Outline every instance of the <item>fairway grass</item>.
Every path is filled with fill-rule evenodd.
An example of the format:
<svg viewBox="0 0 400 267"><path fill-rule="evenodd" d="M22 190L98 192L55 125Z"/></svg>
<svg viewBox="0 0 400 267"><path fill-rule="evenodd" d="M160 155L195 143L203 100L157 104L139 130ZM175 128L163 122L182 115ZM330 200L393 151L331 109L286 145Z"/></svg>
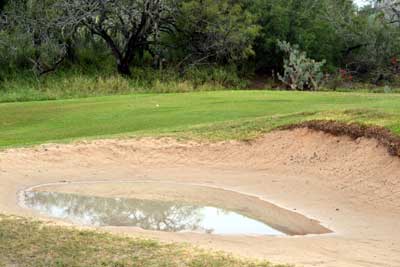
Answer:
<svg viewBox="0 0 400 267"><path fill-rule="evenodd" d="M102 266L113 267L178 267L283 267L283 265L274 265L267 262L256 262L237 259L226 254L207 252L191 248L187 245L161 244L155 241L122 237L110 234L91 231L74 230L70 228L55 226L47 226L42 223L20 218L13 218L0 215L0 266L26 266L45 267L49 266L64 267L98 267Z"/></svg>
<svg viewBox="0 0 400 267"><path fill-rule="evenodd" d="M359 122L387 127L396 134L400 134L400 95L393 94L288 92L284 91L220 91L210 92L171 94L137 94L122 96L99 97L71 100L11 103L0 104L0 147L4 148L52 142L65 142L78 139L142 136L175 136L181 138L204 138L214 140L239 139L249 139L283 125L316 119L328 119L346 122Z"/></svg>

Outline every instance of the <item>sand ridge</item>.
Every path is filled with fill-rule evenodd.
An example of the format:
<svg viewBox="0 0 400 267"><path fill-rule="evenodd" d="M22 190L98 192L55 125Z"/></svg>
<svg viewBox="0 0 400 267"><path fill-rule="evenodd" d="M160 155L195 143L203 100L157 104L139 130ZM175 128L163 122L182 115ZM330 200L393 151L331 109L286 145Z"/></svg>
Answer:
<svg viewBox="0 0 400 267"><path fill-rule="evenodd" d="M335 234L300 237L236 237L164 233L110 227L103 230L132 235L157 238L163 241L189 242L202 247L223 250L244 256L264 258L280 263L292 263L301 266L400 266L400 235L396 232L400 225L400 159L388 154L387 149L372 139L361 138L354 140L344 137L335 137L327 134L306 129L297 129L272 132L250 142L230 141L216 143L188 141L183 142L168 138L149 138L93 141L59 145L52 144L29 148L10 149L0 152L0 213L30 216L38 215L17 205L17 192L35 185L65 181L132 181L139 180L196 183L224 188L258 196L280 206L319 221Z"/></svg>

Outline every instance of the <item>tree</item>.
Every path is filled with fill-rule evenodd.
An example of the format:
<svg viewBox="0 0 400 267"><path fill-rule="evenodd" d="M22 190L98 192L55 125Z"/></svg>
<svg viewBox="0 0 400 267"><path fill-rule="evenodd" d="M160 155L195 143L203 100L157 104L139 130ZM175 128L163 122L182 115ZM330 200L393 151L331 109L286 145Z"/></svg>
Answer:
<svg viewBox="0 0 400 267"><path fill-rule="evenodd" d="M3 11L4 8L7 3L7 0L0 0L0 12Z"/></svg>
<svg viewBox="0 0 400 267"><path fill-rule="evenodd" d="M61 64L65 57L66 51L63 33L59 29L55 23L54 19L56 12L50 8L54 1L52 0L21 0L19 1L11 1L5 8L1 21L4 36L3 41L3 45L10 55L17 55L24 54L26 59L32 64L35 71L40 75L53 71L57 66Z"/></svg>
<svg viewBox="0 0 400 267"><path fill-rule="evenodd" d="M179 15L177 16L176 33L173 38L172 43L180 52L183 61L190 64L209 63L230 63L245 59L250 55L255 54L252 45L254 40L258 33L259 29L255 22L255 17L243 7L241 1L223 0L205 0L201 1L195 0L183 0L179 6Z"/></svg>
<svg viewBox="0 0 400 267"><path fill-rule="evenodd" d="M256 69L260 72L265 73L270 73L273 69L275 72L283 70L283 55L278 46L278 40L284 40L292 44L296 44L309 55L318 60L327 60L327 67L331 69L339 65L342 46L341 38L326 18L324 11L326 6L331 3L341 7L345 6L350 12L352 8L352 0L304 0L300 1L296 0L248 0L249 10L257 16L257 22L261 27L261 31L254 44L254 48L257 56L254 59Z"/></svg>
<svg viewBox="0 0 400 267"><path fill-rule="evenodd" d="M99 37L108 45L116 61L117 69L120 74L131 76L130 65L138 52L145 49L159 41L160 33L172 31L174 26L176 11L176 6L173 0L65 0L61 0L55 5L60 12L59 24L61 28L82 27L86 28L92 33L93 37Z"/></svg>
<svg viewBox="0 0 400 267"><path fill-rule="evenodd" d="M325 10L327 20L334 28L344 45L341 58L341 66L353 73L364 79L370 79L374 82L378 82L390 75L392 58L396 58L400 50L399 42L400 34L399 28L392 20L393 16L389 16L383 3L379 4L376 3L355 12L351 9L331 3Z"/></svg>
<svg viewBox="0 0 400 267"><path fill-rule="evenodd" d="M398 0L374 0L376 9L382 11L385 16L390 24L395 24L400 27L400 1Z"/></svg>

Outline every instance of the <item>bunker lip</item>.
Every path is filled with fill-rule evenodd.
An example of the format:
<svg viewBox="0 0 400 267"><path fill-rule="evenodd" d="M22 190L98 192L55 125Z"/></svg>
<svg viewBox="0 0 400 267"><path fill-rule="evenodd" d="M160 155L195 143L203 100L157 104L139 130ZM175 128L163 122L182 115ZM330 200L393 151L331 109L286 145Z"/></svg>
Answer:
<svg viewBox="0 0 400 267"><path fill-rule="evenodd" d="M389 155L400 157L400 136L394 134L388 129L383 127L377 126L368 125L360 123L347 123L331 120L312 120L299 123L283 126L278 129L283 130L292 130L301 128L305 128L317 131L319 131L336 136L345 136L349 137L353 139L364 138L374 139L378 141L382 145L387 148Z"/></svg>
<svg viewBox="0 0 400 267"><path fill-rule="evenodd" d="M249 218L262 222L276 230L290 236L299 236L329 234L333 232L322 225L316 220L308 218L296 212L279 207L257 196L220 187L214 186L190 183L183 183L163 181L159 182L153 181L137 181L95 181L63 182L38 185L22 190L18 194L18 202L20 206L26 209L30 209L25 201L25 192L50 192L76 195L112 198L117 198L168 201L178 201L178 202L219 208L239 213Z"/></svg>

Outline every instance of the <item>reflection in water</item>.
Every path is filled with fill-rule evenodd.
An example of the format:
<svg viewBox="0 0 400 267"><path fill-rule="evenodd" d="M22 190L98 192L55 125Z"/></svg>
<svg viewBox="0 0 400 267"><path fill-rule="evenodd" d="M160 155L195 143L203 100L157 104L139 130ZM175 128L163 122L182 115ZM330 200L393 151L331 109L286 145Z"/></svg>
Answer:
<svg viewBox="0 0 400 267"><path fill-rule="evenodd" d="M284 234L261 222L249 218L234 212L212 207L204 207L190 204L153 200L146 200L126 198L109 198L50 192L24 192L24 203L27 207L38 211L52 217L68 220L81 225L98 226L122 226L139 227L143 229L152 230L174 232L194 232L220 234L271 235L282 235Z"/></svg>

